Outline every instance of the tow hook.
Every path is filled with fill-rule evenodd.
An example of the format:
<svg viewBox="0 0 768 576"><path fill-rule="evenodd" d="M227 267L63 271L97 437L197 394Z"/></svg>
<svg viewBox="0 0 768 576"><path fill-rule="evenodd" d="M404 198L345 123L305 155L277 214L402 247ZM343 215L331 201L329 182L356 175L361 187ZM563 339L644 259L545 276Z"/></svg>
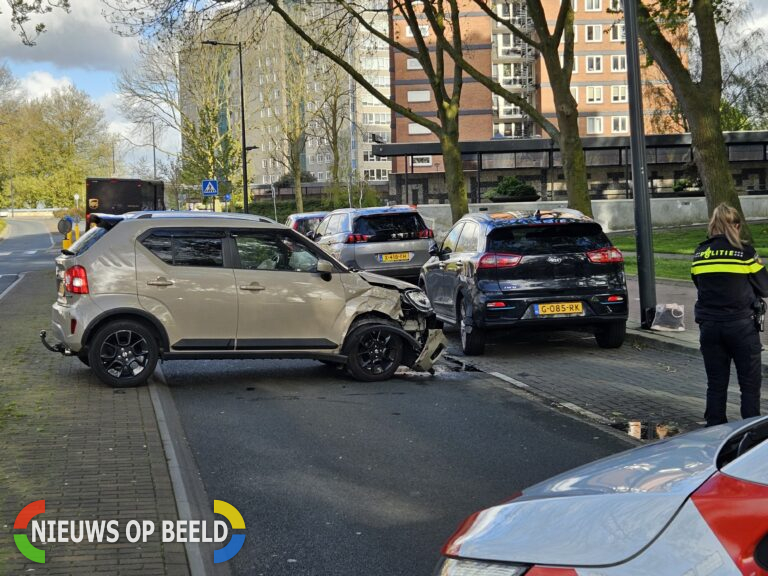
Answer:
<svg viewBox="0 0 768 576"><path fill-rule="evenodd" d="M57 343L53 345L49 344L46 340L47 333L46 330L40 330L40 338L45 348L52 352L60 353L66 356L72 356L73 352L68 348L67 348L61 343Z"/></svg>

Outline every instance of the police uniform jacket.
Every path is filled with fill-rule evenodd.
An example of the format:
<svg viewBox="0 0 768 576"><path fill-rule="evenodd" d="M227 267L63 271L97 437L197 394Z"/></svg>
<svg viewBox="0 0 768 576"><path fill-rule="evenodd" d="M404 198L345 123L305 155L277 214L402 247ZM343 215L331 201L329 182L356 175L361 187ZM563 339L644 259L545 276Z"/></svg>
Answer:
<svg viewBox="0 0 768 576"><path fill-rule="evenodd" d="M691 271L692 278L698 289L698 299L695 306L695 322L740 320L750 318L755 313L754 306L758 299L768 296L768 273L758 257L753 247L745 245L740 249L731 245L723 234L709 238L698 246L694 254Z"/></svg>

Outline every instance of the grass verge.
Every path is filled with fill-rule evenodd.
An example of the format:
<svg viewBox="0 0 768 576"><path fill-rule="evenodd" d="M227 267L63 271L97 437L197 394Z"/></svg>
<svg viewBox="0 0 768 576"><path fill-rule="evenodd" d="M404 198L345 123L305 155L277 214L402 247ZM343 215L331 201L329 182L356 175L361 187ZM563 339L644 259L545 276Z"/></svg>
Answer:
<svg viewBox="0 0 768 576"><path fill-rule="evenodd" d="M657 278L663 278L679 280L691 280L690 271L691 265L689 261L685 260L676 260L660 258L655 258L655 274ZM637 257L625 257L625 273L632 275L637 275Z"/></svg>
<svg viewBox="0 0 768 576"><path fill-rule="evenodd" d="M5 221L1 220L0 221L0 235L1 235L3 231L6 226L7 225Z"/></svg>
<svg viewBox="0 0 768 576"><path fill-rule="evenodd" d="M674 230L655 231L653 235L653 245L655 253L691 254L699 243L706 239L706 227L696 227L694 228L682 228ZM754 240L753 245L759 254L768 256L768 224L762 223L749 225ZM623 251L636 251L635 237L633 233L609 234L614 245Z"/></svg>

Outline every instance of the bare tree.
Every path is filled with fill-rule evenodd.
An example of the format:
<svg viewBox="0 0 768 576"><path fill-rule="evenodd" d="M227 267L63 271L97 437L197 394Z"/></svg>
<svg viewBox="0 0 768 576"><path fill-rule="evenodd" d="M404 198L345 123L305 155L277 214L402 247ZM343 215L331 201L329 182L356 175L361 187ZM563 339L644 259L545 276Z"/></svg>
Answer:
<svg viewBox="0 0 768 576"><path fill-rule="evenodd" d="M23 43L29 46L34 46L39 35L46 31L45 25L41 22L34 24L34 31L30 33L29 28L33 17L49 13L56 9L60 9L69 13L70 7L69 0L6 0L10 10L11 30L17 32L21 38Z"/></svg>
<svg viewBox="0 0 768 576"><path fill-rule="evenodd" d="M721 202L727 202L743 213L730 168L723 132L721 109L723 94L723 70L717 22L726 16L726 0L669 0L648 5L638 0L626 0L637 2L640 37L648 52L663 71L670 83L679 103L691 134L694 159L705 191L709 213ZM700 50L701 66L699 71L690 68L684 57L677 52L667 33L682 26L690 26Z"/></svg>

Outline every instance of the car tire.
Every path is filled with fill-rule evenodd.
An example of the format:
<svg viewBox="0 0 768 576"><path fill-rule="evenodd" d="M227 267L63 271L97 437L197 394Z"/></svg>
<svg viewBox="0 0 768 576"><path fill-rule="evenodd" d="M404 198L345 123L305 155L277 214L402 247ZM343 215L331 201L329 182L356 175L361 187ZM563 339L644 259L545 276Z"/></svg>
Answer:
<svg viewBox="0 0 768 576"><path fill-rule="evenodd" d="M117 320L108 323L98 329L89 343L88 356L91 368L100 380L111 387L118 388L136 387L145 384L154 371L159 357L159 347L154 332L143 323L132 320Z"/></svg>
<svg viewBox="0 0 768 576"><path fill-rule="evenodd" d="M88 349L80 351L77 355L77 358L86 366L90 367L90 362L88 353Z"/></svg>
<svg viewBox="0 0 768 576"><path fill-rule="evenodd" d="M625 339L626 333L626 321L619 321L596 327L595 332L595 339L599 347L604 348L617 348L621 347Z"/></svg>
<svg viewBox="0 0 768 576"><path fill-rule="evenodd" d="M484 330L474 325L471 302L463 298L459 303L458 310L459 314L458 321L462 351L466 356L484 355L486 335Z"/></svg>
<svg viewBox="0 0 768 576"><path fill-rule="evenodd" d="M402 363L404 348L404 342L401 336L393 332L387 330L387 326L395 326L395 323L383 321L365 322L350 327L351 340L346 348L348 357L346 367L351 376L358 380L366 382L373 382L386 380L392 377ZM365 326L361 331L355 334L355 329ZM377 331L376 327L381 327Z"/></svg>

